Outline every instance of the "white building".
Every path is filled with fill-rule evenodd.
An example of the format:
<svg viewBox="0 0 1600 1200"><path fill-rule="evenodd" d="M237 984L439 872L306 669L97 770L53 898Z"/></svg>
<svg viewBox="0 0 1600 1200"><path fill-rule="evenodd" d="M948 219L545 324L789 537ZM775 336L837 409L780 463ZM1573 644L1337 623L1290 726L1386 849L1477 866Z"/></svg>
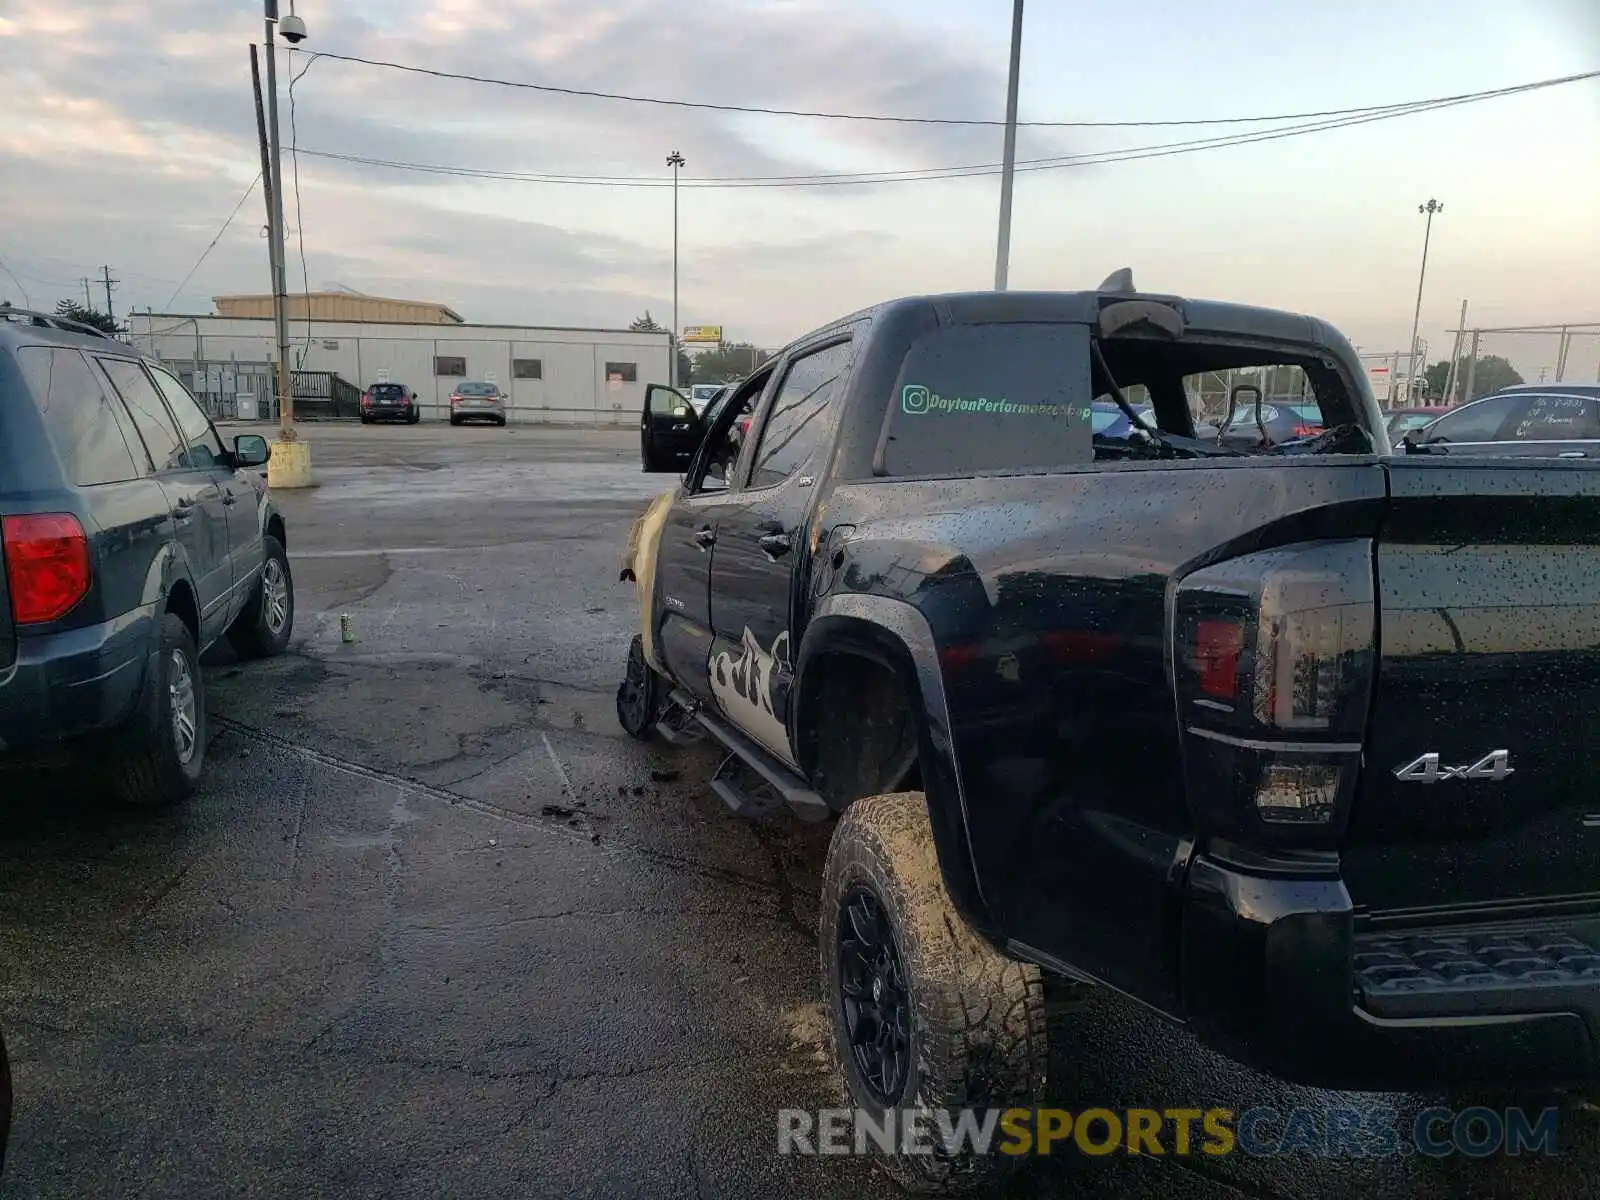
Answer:
<svg viewBox="0 0 1600 1200"><path fill-rule="evenodd" d="M449 323L412 323L314 319L309 328L302 315L290 322L290 346L295 370L334 373L361 390L381 380L408 385L421 403L423 419L446 419L450 394L456 385L468 380L495 382L508 397L510 422L630 425L638 420L647 384L670 381L668 332ZM276 359L274 323L265 317L134 313L128 319L133 342L141 350L172 365L217 414L234 415L239 397L254 397L259 416L270 413L270 364Z"/></svg>

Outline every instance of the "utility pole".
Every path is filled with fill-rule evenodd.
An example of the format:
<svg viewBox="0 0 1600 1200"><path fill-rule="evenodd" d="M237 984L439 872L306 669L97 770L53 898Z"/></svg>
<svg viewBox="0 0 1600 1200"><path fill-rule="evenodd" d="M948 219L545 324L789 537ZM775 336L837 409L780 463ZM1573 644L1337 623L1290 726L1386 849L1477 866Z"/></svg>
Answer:
<svg viewBox="0 0 1600 1200"><path fill-rule="evenodd" d="M1467 366L1465 385L1463 395L1463 402L1469 402L1475 398L1474 388L1480 341L1480 330L1474 329L1471 336L1470 355Z"/></svg>
<svg viewBox="0 0 1600 1200"><path fill-rule="evenodd" d="M1466 328L1465 324L1468 308L1468 301L1463 299L1451 355L1443 402L1447 405L1454 403L1455 388L1458 381L1459 365L1463 340Z"/></svg>
<svg viewBox="0 0 1600 1200"><path fill-rule="evenodd" d="M669 335L669 352L671 356L669 379L674 388L679 386L679 359L677 345L679 313L678 301L679 263L679 207L678 186L681 169L686 163L686 159L675 149L665 161L673 170L673 286L672 325Z"/></svg>
<svg viewBox="0 0 1600 1200"><path fill-rule="evenodd" d="M109 266L102 266L106 303L106 314L111 320L114 327L115 322L112 300L112 291L114 286L121 282L112 278Z"/></svg>
<svg viewBox="0 0 1600 1200"><path fill-rule="evenodd" d="M1003 162L994 287L996 291L1007 291L1008 283L1017 127L1020 63L1024 0L1014 0L1004 138Z"/></svg>
<svg viewBox="0 0 1600 1200"><path fill-rule="evenodd" d="M90 290L90 280L84 276L81 280L84 292L84 307L86 311L92 311L93 305Z"/></svg>
<svg viewBox="0 0 1600 1200"><path fill-rule="evenodd" d="M1419 213L1426 214L1425 237L1418 283L1417 296L1410 344L1411 362L1411 378L1408 393L1415 395L1418 372L1417 355L1417 334L1419 325L1429 241L1431 237L1431 224L1434 214L1443 210L1443 204L1431 198L1423 205L1419 205Z"/></svg>
<svg viewBox="0 0 1600 1200"><path fill-rule="evenodd" d="M277 348L277 384L280 423L279 436L268 463L269 487L309 487L312 481L309 447L299 439L293 421L292 370L289 355L283 204L276 68L276 35L280 26L289 42L298 43L306 38L305 23L294 14L291 0L289 16L279 19L278 0L263 0L266 68L265 123L261 121L261 100L258 81L258 130L263 146L263 184L267 202L274 317ZM255 54L252 46L252 70L256 79Z"/></svg>

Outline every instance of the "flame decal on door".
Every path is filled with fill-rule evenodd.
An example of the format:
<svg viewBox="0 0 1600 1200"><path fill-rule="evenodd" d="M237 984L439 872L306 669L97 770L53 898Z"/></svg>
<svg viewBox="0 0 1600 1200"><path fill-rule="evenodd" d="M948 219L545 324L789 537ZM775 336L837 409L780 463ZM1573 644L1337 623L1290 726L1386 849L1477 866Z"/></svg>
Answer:
<svg viewBox="0 0 1600 1200"><path fill-rule="evenodd" d="M711 689L718 706L729 719L785 762L794 765L787 730L774 713L771 691L777 670L789 667L789 635L786 630L775 639L770 653L762 650L751 631L746 626L737 655L727 650L712 655L709 667Z"/></svg>

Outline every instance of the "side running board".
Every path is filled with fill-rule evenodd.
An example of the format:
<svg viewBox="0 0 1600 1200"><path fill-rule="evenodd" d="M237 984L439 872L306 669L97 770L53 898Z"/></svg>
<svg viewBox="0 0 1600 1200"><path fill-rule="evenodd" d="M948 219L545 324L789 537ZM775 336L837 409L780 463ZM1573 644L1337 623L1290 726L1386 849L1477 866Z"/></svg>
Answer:
<svg viewBox="0 0 1600 1200"><path fill-rule="evenodd" d="M798 774L709 708L681 690L676 690L669 701L691 715L698 724L751 770L802 820L813 823L824 821L834 815L825 800ZM752 816L768 807L742 790L725 762L718 770L712 784L713 790L736 812Z"/></svg>

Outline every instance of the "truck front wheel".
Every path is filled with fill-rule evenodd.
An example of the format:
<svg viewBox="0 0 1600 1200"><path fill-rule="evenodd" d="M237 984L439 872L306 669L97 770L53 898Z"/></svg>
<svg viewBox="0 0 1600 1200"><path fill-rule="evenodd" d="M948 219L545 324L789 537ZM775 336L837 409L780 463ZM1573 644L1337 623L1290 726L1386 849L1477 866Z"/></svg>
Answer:
<svg viewBox="0 0 1600 1200"><path fill-rule="evenodd" d="M944 1109L952 1125L969 1108L981 1125L988 1109L1032 1108L1043 1100L1048 1054L1044 993L1038 969L1000 954L965 925L944 888L924 794L910 791L861 799L848 809L833 834L824 874L819 925L822 977L835 1057L851 1098L881 1129L887 1110L897 1110L896 1151L881 1160L889 1174L906 1189L920 1193L955 1194L990 1186L1018 1161L1016 1156L942 1147L935 1131L932 1153L907 1152L901 1129L911 1113L921 1109L930 1123Z"/></svg>

